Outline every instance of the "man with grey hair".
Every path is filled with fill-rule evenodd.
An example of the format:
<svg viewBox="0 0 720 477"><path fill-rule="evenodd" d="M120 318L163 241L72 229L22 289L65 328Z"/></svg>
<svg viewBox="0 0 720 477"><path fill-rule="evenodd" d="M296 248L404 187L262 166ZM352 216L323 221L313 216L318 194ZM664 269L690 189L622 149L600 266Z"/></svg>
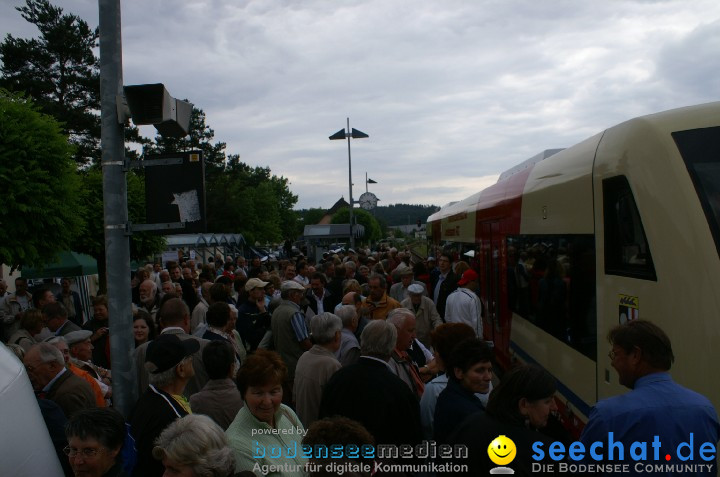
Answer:
<svg viewBox="0 0 720 477"><path fill-rule="evenodd" d="M357 266L353 260L349 259L344 262L344 267L346 274L345 279L347 280L354 279L358 281L361 285L367 283L367 279L363 276L356 272Z"/></svg>
<svg viewBox="0 0 720 477"><path fill-rule="evenodd" d="M192 359L194 373L185 390L185 395L189 397L203 388L209 378L202 362L201 355L202 350L210 341L190 335L190 312L188 306L179 298L173 298L164 303L159 313L159 321L163 328L160 336L168 334L175 335L183 341L194 340L198 342L200 351L193 354ZM147 389L149 382L148 372L144 365L147 351L150 341L139 346L135 351L135 359L137 374L138 389L140 396Z"/></svg>
<svg viewBox="0 0 720 477"><path fill-rule="evenodd" d="M142 309L143 309L149 313L154 322L156 322L156 317L159 310L160 298L158 291L158 287L154 280L146 279L139 286L139 301Z"/></svg>
<svg viewBox="0 0 720 477"><path fill-rule="evenodd" d="M389 295L398 302L401 302L407 298L408 298L409 288L412 285L416 285L423 288L422 294L427 296L427 292L425 290L425 285L421 282L414 279L413 268L405 268L398 273L400 281L391 285Z"/></svg>
<svg viewBox="0 0 720 477"><path fill-rule="evenodd" d="M296 369L293 394L296 402L296 413L307 429L318 417L318 412L323 388L331 376L342 366L334 355L340 347L343 324L339 317L328 312L323 312L313 317L310 322L310 330L315 343L311 349L301 355L298 361Z"/></svg>
<svg viewBox="0 0 720 477"><path fill-rule="evenodd" d="M33 388L39 397L51 400L58 404L68 418L79 409L96 407L95 397L89 384L69 371L65 365L65 360L61 351L50 343L40 343L31 347L24 357L24 364Z"/></svg>
<svg viewBox="0 0 720 477"><path fill-rule="evenodd" d="M82 379L90 385L94 395L96 404L99 407L106 407L105 394L101 387L101 383L107 390L108 386L96 379L86 371L80 368L71 361L69 347L65 337L61 336L56 336L48 339L44 342L51 344L61 351L65 362L66 368L74 374ZM87 331L74 332L76 333L89 332Z"/></svg>
<svg viewBox="0 0 720 477"><path fill-rule="evenodd" d="M397 339L397 328L392 324L381 319L367 324L361 335L361 356L356 364L341 368L331 378L325 387L320 407L320 418L341 415L360 422L374 436L376 444L418 444L421 438L418 400L404 383L390 371L387 364Z"/></svg>
<svg viewBox="0 0 720 477"><path fill-rule="evenodd" d="M339 350L334 354L343 367L352 364L356 363L360 356L360 344L355 335L359 321L356 305L342 305L336 310L335 314L341 319L343 327L341 331L341 341Z"/></svg>
<svg viewBox="0 0 720 477"><path fill-rule="evenodd" d="M425 365L424 358L421 365L415 362L408 353L408 349L415 345L416 336L415 331L416 321L415 316L412 311L404 308L398 308L390 312L388 316L387 321L393 324L397 330L397 339L388 364L392 372L398 376L419 399L421 398L424 390L424 383L420 375L419 367Z"/></svg>
<svg viewBox="0 0 720 477"><path fill-rule="evenodd" d="M136 443L137 455L137 464L132 475L143 476L162 476L164 469L162 463L153 458L152 451L156 439L166 427L177 419L190 414L190 406L182 396L186 386L194 375L192 356L200 350L200 343L193 338L183 340L176 335L165 334L148 343L143 366L149 374L149 384L147 389L138 400L128 420ZM162 311L166 311L164 305Z"/></svg>

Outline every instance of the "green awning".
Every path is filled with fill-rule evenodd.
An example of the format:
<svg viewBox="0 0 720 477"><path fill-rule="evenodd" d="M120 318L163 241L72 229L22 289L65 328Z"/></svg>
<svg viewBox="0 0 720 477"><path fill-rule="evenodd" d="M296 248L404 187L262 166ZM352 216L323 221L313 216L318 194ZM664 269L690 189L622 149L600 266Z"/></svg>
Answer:
<svg viewBox="0 0 720 477"><path fill-rule="evenodd" d="M21 276L25 278L51 278L68 276L71 277L98 274L97 261L91 256L74 252L60 252L58 263L49 264L41 269L26 267L22 267Z"/></svg>

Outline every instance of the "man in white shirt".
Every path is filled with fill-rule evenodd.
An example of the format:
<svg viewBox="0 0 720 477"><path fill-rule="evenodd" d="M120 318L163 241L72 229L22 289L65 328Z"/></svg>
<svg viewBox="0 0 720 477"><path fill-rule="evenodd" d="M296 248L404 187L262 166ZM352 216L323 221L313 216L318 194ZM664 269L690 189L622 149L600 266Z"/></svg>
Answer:
<svg viewBox="0 0 720 477"><path fill-rule="evenodd" d="M447 299L445 314L445 318L446 322L452 322L465 323L472 327L478 338L483 338L482 319L482 303L475 291L478 289L479 281L478 273L471 269L467 269L458 282L458 288L449 295Z"/></svg>
<svg viewBox="0 0 720 477"><path fill-rule="evenodd" d="M309 272L309 268L306 262L302 261L297 264L297 275L292 279L302 285L305 289L309 289L310 287Z"/></svg>

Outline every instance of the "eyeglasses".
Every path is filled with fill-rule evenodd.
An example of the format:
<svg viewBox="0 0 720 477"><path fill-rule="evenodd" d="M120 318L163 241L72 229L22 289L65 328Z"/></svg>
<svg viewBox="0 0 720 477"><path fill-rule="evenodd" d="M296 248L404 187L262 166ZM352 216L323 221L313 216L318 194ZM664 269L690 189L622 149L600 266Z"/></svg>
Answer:
<svg viewBox="0 0 720 477"><path fill-rule="evenodd" d="M83 458L92 458L96 456L104 450L104 448L87 448L81 449L73 448L67 445L63 450L64 454L65 454L69 457L75 457L81 453Z"/></svg>

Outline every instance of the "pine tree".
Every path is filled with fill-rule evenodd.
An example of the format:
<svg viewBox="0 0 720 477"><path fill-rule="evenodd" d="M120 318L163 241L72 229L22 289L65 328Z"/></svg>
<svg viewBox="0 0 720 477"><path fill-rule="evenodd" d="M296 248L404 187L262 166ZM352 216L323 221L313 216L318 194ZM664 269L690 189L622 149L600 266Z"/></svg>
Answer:
<svg viewBox="0 0 720 477"><path fill-rule="evenodd" d="M54 117L60 121L64 132L75 147L74 157L77 164L83 166L100 159L99 140L100 136L99 63L93 52L98 44L99 33L76 15L63 13L63 9L52 5L48 0L26 0L26 6L16 7L25 20L37 26L40 34L38 38L22 39L8 34L0 46L1 73L0 86L12 91L22 92L31 97L41 111Z"/></svg>

